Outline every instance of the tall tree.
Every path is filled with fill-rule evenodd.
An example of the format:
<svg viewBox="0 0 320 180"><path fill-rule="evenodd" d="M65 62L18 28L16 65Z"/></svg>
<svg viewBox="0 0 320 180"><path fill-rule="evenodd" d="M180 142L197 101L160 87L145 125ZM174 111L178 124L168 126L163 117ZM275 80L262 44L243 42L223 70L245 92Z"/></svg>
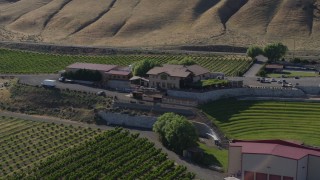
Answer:
<svg viewBox="0 0 320 180"><path fill-rule="evenodd" d="M280 59L285 56L288 50L287 46L286 46L281 43L274 43L276 44L271 44L265 47L264 50L264 54L269 60L270 61L276 61Z"/></svg>
<svg viewBox="0 0 320 180"><path fill-rule="evenodd" d="M255 59L257 56L265 54L264 53L264 52L262 48L257 46L252 46L248 48L247 51L247 56L252 57L250 58Z"/></svg>
<svg viewBox="0 0 320 180"><path fill-rule="evenodd" d="M162 143L167 147L175 152L179 154L182 154L184 150L191 147L195 147L197 144L198 136L195 128L192 123L189 122L185 117L172 113L166 113L161 116L160 116L156 122L153 127L153 130L159 134L159 138Z"/></svg>
<svg viewBox="0 0 320 180"><path fill-rule="evenodd" d="M134 67L133 74L137 76L145 76L147 72L151 69L156 66L158 66L161 64L155 60L149 59L145 59L147 60L143 60L138 62L134 64Z"/></svg>

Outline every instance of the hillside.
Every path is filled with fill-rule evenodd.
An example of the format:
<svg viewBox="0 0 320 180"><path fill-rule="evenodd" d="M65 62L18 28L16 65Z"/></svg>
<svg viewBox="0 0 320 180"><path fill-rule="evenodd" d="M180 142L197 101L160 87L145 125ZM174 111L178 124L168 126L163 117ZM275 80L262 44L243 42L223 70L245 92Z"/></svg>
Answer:
<svg viewBox="0 0 320 180"><path fill-rule="evenodd" d="M0 0L0 40L23 40L82 45L138 46L193 45L222 44L245 46L253 43L264 44L268 42L283 41L292 49L294 39L297 49L318 49L320 45L320 0L215 0L130 0L97 0L93 1L81 0Z"/></svg>

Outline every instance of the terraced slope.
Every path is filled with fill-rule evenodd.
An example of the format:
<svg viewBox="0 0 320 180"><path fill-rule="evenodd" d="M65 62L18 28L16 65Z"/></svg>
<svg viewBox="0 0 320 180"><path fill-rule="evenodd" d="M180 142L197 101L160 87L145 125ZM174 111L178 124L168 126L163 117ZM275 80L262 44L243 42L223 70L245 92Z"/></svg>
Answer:
<svg viewBox="0 0 320 180"><path fill-rule="evenodd" d="M283 41L291 45L288 41L293 38L297 39L296 48L320 48L320 39L318 35L320 28L319 22L320 0L197 0L165 0L161 1L153 0L99 0L93 1L77 0L0 0L0 39L15 40L42 41L69 44L94 45L135 46L179 45L192 44L219 44L246 45L254 43L262 44L274 41Z"/></svg>
<svg viewBox="0 0 320 180"><path fill-rule="evenodd" d="M294 140L301 141L307 144L320 146L320 132L319 128L320 124L320 103L294 102L284 102L262 101L247 101L225 100L224 101L220 101L204 106L203 109L212 119L226 134L229 138L242 139L273 139Z"/></svg>

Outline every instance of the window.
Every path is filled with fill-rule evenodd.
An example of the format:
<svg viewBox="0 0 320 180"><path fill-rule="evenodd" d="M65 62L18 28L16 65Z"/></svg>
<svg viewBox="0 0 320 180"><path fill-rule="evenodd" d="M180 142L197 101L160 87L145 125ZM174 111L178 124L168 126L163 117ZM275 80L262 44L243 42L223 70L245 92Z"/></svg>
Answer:
<svg viewBox="0 0 320 180"><path fill-rule="evenodd" d="M166 85L163 81L162 83L162 87L165 88L166 86Z"/></svg>
<svg viewBox="0 0 320 180"><path fill-rule="evenodd" d="M160 76L161 80L167 80L167 75L165 74L163 74Z"/></svg>

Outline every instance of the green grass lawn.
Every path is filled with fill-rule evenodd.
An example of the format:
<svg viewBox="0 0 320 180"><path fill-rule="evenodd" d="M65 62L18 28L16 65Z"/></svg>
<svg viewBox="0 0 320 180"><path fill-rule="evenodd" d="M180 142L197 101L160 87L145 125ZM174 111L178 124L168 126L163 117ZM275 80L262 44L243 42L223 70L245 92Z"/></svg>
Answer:
<svg viewBox="0 0 320 180"><path fill-rule="evenodd" d="M228 151L224 149L221 150L215 147L210 147L205 144L201 143L199 143L199 146L203 151L204 149L205 155L204 159L202 163L205 165L210 165L214 164L220 166L221 168L222 166L225 172L226 172L228 165Z"/></svg>
<svg viewBox="0 0 320 180"><path fill-rule="evenodd" d="M234 139L244 139L248 140L261 139L271 139L294 140L301 141L309 145L320 146L320 103L296 102L286 102L264 101L239 101L231 99L227 100L223 100L204 105L200 108L211 118L215 124L219 126L228 137Z"/></svg>
<svg viewBox="0 0 320 180"><path fill-rule="evenodd" d="M287 77L297 77L295 76L304 77L317 77L318 75L318 74L314 72L298 71L294 71L284 70L283 73L273 73L267 74L268 77L275 78L281 78L283 74L284 75Z"/></svg>

